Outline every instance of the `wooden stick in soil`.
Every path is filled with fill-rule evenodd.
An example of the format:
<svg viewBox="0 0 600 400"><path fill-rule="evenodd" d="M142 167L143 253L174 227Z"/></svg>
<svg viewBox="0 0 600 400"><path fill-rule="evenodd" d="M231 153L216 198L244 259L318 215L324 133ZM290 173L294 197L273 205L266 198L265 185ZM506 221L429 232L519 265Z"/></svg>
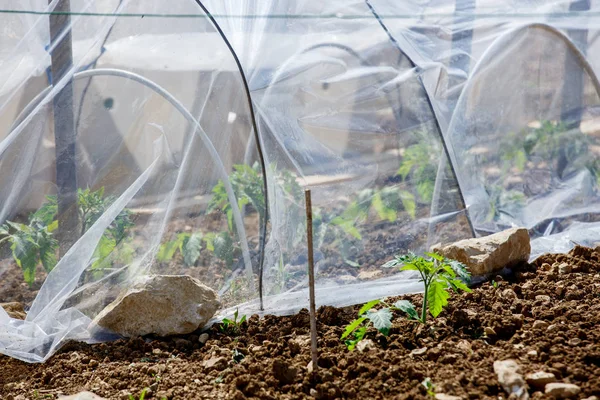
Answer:
<svg viewBox="0 0 600 400"><path fill-rule="evenodd" d="M313 378L317 372L318 363L317 336L316 314L315 299L315 288L314 267L313 244L313 234L312 229L313 225L312 218L312 208L311 193L310 189L305 189L305 196L306 213L307 223L307 240L308 248L309 286L310 308L310 319L311 341L311 355L313 370Z"/></svg>

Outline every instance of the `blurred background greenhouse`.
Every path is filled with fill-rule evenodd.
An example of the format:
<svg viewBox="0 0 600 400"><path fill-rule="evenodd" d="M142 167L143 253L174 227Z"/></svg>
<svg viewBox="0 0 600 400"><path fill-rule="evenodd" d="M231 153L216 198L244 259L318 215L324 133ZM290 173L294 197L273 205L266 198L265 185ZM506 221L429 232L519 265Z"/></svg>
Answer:
<svg viewBox="0 0 600 400"><path fill-rule="evenodd" d="M346 0L342 1L206 0L139 1L123 0L3 0L0 19L0 302L22 301L29 308L26 321L11 320L0 307L0 352L27 360L43 360L67 339L93 340L90 322L118 293L140 277L152 274L191 275L220 293L225 315L238 308L244 312L287 314L308 306L307 255L304 188L312 189L318 303L341 306L389 295L419 291L420 285L412 274L379 268L392 255L409 250L422 253L435 245L524 225L532 237L532 256L567 250L576 244L595 245L600 241L600 84L595 72L600 70L600 2L589 0L520 1L464 0Z"/></svg>

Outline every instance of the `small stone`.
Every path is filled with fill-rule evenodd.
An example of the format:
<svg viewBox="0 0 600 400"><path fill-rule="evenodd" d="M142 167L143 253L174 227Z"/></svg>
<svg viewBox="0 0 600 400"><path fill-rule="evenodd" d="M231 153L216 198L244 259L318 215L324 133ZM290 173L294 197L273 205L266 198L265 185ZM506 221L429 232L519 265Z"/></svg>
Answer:
<svg viewBox="0 0 600 400"><path fill-rule="evenodd" d="M312 373L313 371L313 364L312 360L308 363L307 367L307 371L308 373Z"/></svg>
<svg viewBox="0 0 600 400"><path fill-rule="evenodd" d="M548 263L543 263L542 266L541 266L544 271L550 271L552 269L552 265Z"/></svg>
<svg viewBox="0 0 600 400"><path fill-rule="evenodd" d="M581 389L579 386L572 384L558 382L556 383L550 383L546 385L545 390L545 394L553 397L557 399L566 399L576 397L580 393Z"/></svg>
<svg viewBox="0 0 600 400"><path fill-rule="evenodd" d="M209 334L207 333L203 333L199 336L198 341L201 344L206 344L206 343L209 339Z"/></svg>
<svg viewBox="0 0 600 400"><path fill-rule="evenodd" d="M491 327L485 327L484 330L485 335L490 336L496 336L497 334L495 330Z"/></svg>
<svg viewBox="0 0 600 400"><path fill-rule="evenodd" d="M263 346L256 345L252 345L247 349L252 353L256 353L262 350L263 348Z"/></svg>
<svg viewBox="0 0 600 400"><path fill-rule="evenodd" d="M547 329L550 324L546 321L540 320L536 320L533 324L533 329Z"/></svg>
<svg viewBox="0 0 600 400"><path fill-rule="evenodd" d="M470 343L466 340L461 340L457 343L456 348L468 354L472 353L472 348Z"/></svg>
<svg viewBox="0 0 600 400"><path fill-rule="evenodd" d="M427 351L427 347L422 347L424 348L415 349L410 352L410 356L420 356L424 355Z"/></svg>
<svg viewBox="0 0 600 400"><path fill-rule="evenodd" d="M435 399L438 400L462 400L462 397L459 396L455 396L442 393L438 393L436 394L435 395Z"/></svg>
<svg viewBox="0 0 600 400"><path fill-rule="evenodd" d="M225 368L227 364L227 360L223 357L213 357L208 360L203 361L203 366L208 369L216 368L217 369L221 369Z"/></svg>
<svg viewBox="0 0 600 400"><path fill-rule="evenodd" d="M528 384L537 389L543 389L547 383L551 383L556 381L555 375L549 372L540 371L530 374L526 375L525 379Z"/></svg>
<svg viewBox="0 0 600 400"><path fill-rule="evenodd" d="M162 350L158 348L154 348L152 351L152 352L154 355L158 355L162 354Z"/></svg>
<svg viewBox="0 0 600 400"><path fill-rule="evenodd" d="M508 359L510 360L495 361L493 365L494 372L497 374L498 381L508 395L523 400L527 400L529 397L527 390L527 386L523 377L520 373L520 367L515 360Z"/></svg>
<svg viewBox="0 0 600 400"><path fill-rule="evenodd" d="M509 288L502 291L502 297L506 299L517 299L518 297L516 293L515 293L513 289L512 289Z"/></svg>
<svg viewBox="0 0 600 400"><path fill-rule="evenodd" d="M535 350L531 350L527 352L527 356L530 358L537 358L538 354L539 353Z"/></svg>
<svg viewBox="0 0 600 400"><path fill-rule="evenodd" d="M547 328L546 330L549 332L552 332L558 330L558 324L550 324Z"/></svg>
<svg viewBox="0 0 600 400"><path fill-rule="evenodd" d="M536 297L535 295L535 300L538 301L549 302L551 300L550 296L546 295L537 295Z"/></svg>
<svg viewBox="0 0 600 400"><path fill-rule="evenodd" d="M220 306L216 292L193 277L184 275L153 275L142 277L131 285L123 292L94 319L93 324L112 331L126 337L133 337L154 334L161 336L165 336L190 333L207 323L213 316Z"/></svg>
<svg viewBox="0 0 600 400"><path fill-rule="evenodd" d="M73 395L67 396L60 396L59 399L62 400L104 400L104 398L97 395L93 393L88 391L84 391Z"/></svg>
<svg viewBox="0 0 600 400"><path fill-rule="evenodd" d="M309 392L311 396L316 398L318 394L317 390L313 388L311 388Z"/></svg>
<svg viewBox="0 0 600 400"><path fill-rule="evenodd" d="M573 346L579 346L577 345L581 344L581 339L577 338L573 338L568 341L568 345L575 347Z"/></svg>
<svg viewBox="0 0 600 400"><path fill-rule="evenodd" d="M356 349L360 351L361 352L369 351L370 350L375 349L375 343L370 339L365 339L363 340L362 340L356 345Z"/></svg>
<svg viewBox="0 0 600 400"><path fill-rule="evenodd" d="M598 400L600 399L596 396L594 395L589 397L588 397L582 400Z"/></svg>
<svg viewBox="0 0 600 400"><path fill-rule="evenodd" d="M558 273L562 275L564 274L568 274L572 272L572 267L570 264L566 263L561 263L558 267Z"/></svg>

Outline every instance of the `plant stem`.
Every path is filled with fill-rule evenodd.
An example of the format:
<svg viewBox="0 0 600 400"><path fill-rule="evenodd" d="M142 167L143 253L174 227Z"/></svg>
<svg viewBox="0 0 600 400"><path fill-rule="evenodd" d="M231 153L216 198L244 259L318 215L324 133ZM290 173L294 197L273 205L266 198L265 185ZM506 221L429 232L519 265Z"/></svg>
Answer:
<svg viewBox="0 0 600 400"><path fill-rule="evenodd" d="M424 285L425 289L424 294L422 308L421 322L424 324L426 323L427 309L427 299L429 282L428 281L424 281Z"/></svg>

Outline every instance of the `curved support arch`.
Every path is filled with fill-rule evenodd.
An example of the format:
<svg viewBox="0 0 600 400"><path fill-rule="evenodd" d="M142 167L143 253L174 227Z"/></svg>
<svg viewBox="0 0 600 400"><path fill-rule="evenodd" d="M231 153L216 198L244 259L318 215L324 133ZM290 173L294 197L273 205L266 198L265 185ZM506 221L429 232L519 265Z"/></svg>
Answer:
<svg viewBox="0 0 600 400"><path fill-rule="evenodd" d="M198 134L203 143L206 147L221 176L224 183L228 198L232 206L233 215L241 244L245 267L251 285L253 285L252 272L252 267L247 239L240 210L226 170L213 143L201 127L199 123L183 104L166 90L154 82L140 75L128 71L117 69L94 69L73 74L73 80L79 79L90 78L97 76L112 76L124 78L137 82L149 88L161 96L177 109L187 121L195 127L194 132ZM11 133L17 129L23 121L25 117L31 113L48 94L53 88L53 86L48 86L31 101L27 105L16 119L10 131Z"/></svg>
<svg viewBox="0 0 600 400"><path fill-rule="evenodd" d="M450 150L443 131L430 94L421 77L420 79L424 91L428 106L434 117L435 125L440 137L440 141L449 164L453 179L457 182L459 197L465 212L472 237L476 237L475 229L474 229L466 203L456 171L454 162L451 157ZM392 34L384 23L382 19L374 8L369 0L364 0L366 5L388 37L402 55L403 53L413 66L418 66L413 57L403 51L399 42ZM440 179L436 179L436 187L434 191L434 199L435 197L435 192L439 192L439 188L437 182Z"/></svg>
<svg viewBox="0 0 600 400"><path fill-rule="evenodd" d="M258 129L254 107L247 79L240 61L233 47L227 37L214 17L204 5L201 0L195 0L209 19L212 25L217 31L228 48L233 57L241 76L249 108L251 121L254 135L256 142L259 159L263 173L263 190L265 202L264 217L261 228L259 243L259 292L260 310L264 311L263 294L263 277L265 250L265 246L267 231L267 223L269 219L269 203L267 177L267 171L264 157L263 148Z"/></svg>
<svg viewBox="0 0 600 400"><path fill-rule="evenodd" d="M545 31L555 36L559 41L560 39L576 57L584 70L590 78L596 92L600 99L600 82L591 65L585 56L565 33L554 27L544 23L533 23L520 26L506 32L500 36L488 47L472 70L471 74L459 96L455 109L448 126L448 132L452 132L455 128L457 117L456 112L467 99L469 91L474 84L475 79L479 72L486 64L492 60L497 51L503 48L516 36L528 30L537 29ZM452 148L452 157L451 162L456 162L456 156ZM461 183L459 177L459 185Z"/></svg>
<svg viewBox="0 0 600 400"><path fill-rule="evenodd" d="M344 51L359 60L362 66L369 66L368 61L364 60L358 53L348 46L331 42L323 42L308 47L297 52L290 57L279 67L277 72L271 80L266 92L268 94L274 83L278 81L280 76L288 69L289 64L302 55L319 48L332 47ZM251 148L254 143L251 139L248 143L245 155L245 163L249 164L249 158L251 154ZM294 161L287 151L284 146L281 146L287 157L297 170L301 169ZM260 108L257 112L261 113Z"/></svg>

